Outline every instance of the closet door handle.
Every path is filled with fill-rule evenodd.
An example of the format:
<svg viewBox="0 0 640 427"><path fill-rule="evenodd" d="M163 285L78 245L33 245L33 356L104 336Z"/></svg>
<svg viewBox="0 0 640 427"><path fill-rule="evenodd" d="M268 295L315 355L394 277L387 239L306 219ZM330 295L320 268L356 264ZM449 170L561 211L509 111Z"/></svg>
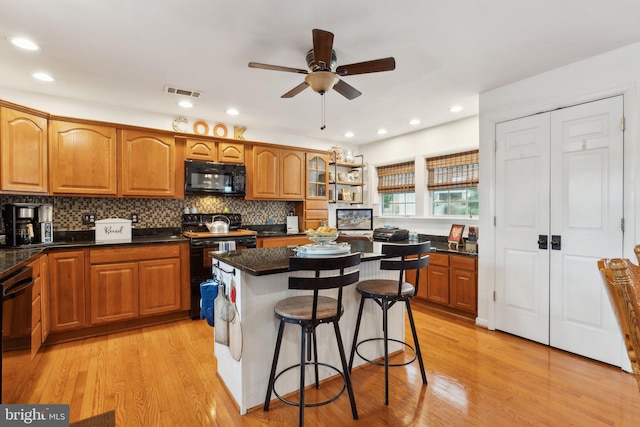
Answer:
<svg viewBox="0 0 640 427"><path fill-rule="evenodd" d="M539 235L538 241L537 242L540 250L541 249L548 249L548 236L546 235Z"/></svg>
<svg viewBox="0 0 640 427"><path fill-rule="evenodd" d="M552 235L551 238L551 249L554 250L561 250L561 236L559 235Z"/></svg>

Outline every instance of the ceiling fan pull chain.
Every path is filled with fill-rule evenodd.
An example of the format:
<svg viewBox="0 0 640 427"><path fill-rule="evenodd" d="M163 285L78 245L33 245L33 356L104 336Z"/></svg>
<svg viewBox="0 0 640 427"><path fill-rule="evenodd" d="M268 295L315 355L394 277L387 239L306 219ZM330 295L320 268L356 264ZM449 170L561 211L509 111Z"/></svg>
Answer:
<svg viewBox="0 0 640 427"><path fill-rule="evenodd" d="M325 97L323 92L321 95L321 114L322 124L320 129L323 130L325 129Z"/></svg>

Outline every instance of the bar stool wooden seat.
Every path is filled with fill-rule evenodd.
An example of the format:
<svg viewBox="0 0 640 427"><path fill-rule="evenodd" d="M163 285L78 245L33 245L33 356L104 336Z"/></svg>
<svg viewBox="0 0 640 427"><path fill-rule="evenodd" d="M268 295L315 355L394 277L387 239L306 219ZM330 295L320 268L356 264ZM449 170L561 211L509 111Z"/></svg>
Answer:
<svg viewBox="0 0 640 427"><path fill-rule="evenodd" d="M289 264L290 271L314 271L314 277L289 277L289 289L314 291L312 295L295 296L279 301L274 308L275 315L280 321L270 376L263 410L268 412L272 391L281 401L294 406L299 406L299 426L304 424L304 407L319 406L333 402L341 396L346 388L349 396L353 419L358 419L357 410L339 326L339 321L344 311L342 304L343 287L355 283L359 280L359 269L350 268L359 266L361 257L360 252L341 256L333 256L325 258L313 258L291 257ZM305 368L308 364L313 366L315 375L315 388L319 388L318 366L323 366L335 371L343 377L344 385L339 393L326 401L310 404L305 402ZM276 375L277 365L280 352L285 323L298 324L301 328L300 353L300 363L284 369ZM342 366L338 368L318 361L316 329L322 323L332 323ZM299 402L292 402L280 396L274 385L281 374L299 367L300 371L299 388ZM338 289L337 298L329 296L319 295L319 291ZM313 348L313 359L311 354Z"/></svg>
<svg viewBox="0 0 640 427"><path fill-rule="evenodd" d="M361 298L349 363L349 370L351 371L356 352L364 361L385 367L385 405L389 404L388 370L390 366L403 366L413 362L417 358L419 363L423 384L427 385L427 380L415 325L411 309L410 299L416 295L420 273L420 269L427 266L429 261L430 241L417 244L388 244L382 245L382 253L389 257L381 260L380 270L396 270L400 273L398 280L386 279L374 279L362 281L357 284L356 291L361 294ZM405 303L413 337L415 348L404 341L388 337L388 310L399 301ZM383 338L369 338L358 342L358 336L361 323L364 305L366 300L373 300L383 310L382 323ZM397 342L412 350L414 354L411 360L401 363L389 364L389 352L388 347L389 341ZM361 344L382 339L384 347L383 362L368 359L359 352L358 348ZM415 285L404 281L404 273L408 270L416 270Z"/></svg>

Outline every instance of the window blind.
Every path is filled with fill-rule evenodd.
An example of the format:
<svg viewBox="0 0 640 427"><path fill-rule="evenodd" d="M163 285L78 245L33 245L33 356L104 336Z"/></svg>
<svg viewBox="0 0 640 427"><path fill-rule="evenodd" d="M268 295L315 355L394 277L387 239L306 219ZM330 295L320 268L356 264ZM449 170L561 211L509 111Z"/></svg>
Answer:
<svg viewBox="0 0 640 427"><path fill-rule="evenodd" d="M415 162L411 162L407 162L377 167L378 183L377 189L379 193L415 192Z"/></svg>
<svg viewBox="0 0 640 427"><path fill-rule="evenodd" d="M477 187L479 180L479 150L464 152L430 158L426 159L426 167L428 174L427 188L430 190L437 190L454 188L473 187Z"/></svg>

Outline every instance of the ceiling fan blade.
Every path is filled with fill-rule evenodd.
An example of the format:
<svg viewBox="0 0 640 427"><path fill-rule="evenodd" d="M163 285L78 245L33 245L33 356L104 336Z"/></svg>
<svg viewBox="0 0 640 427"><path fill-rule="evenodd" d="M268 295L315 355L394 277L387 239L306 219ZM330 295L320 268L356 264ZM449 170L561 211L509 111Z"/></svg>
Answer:
<svg viewBox="0 0 640 427"><path fill-rule="evenodd" d="M318 29L313 29L312 33L313 35L313 52L314 62L319 65L322 61L324 65L323 70L330 70L331 66L332 49L334 34L330 32Z"/></svg>
<svg viewBox="0 0 640 427"><path fill-rule="evenodd" d="M281 98L290 98L296 95L305 89L310 85L305 82L302 82L302 83L295 87L293 89L281 96Z"/></svg>
<svg viewBox="0 0 640 427"><path fill-rule="evenodd" d="M369 73L388 71L395 70L395 60L392 56L387 58L385 58L368 61L346 65L341 65L336 68L336 73L340 76L346 76Z"/></svg>
<svg viewBox="0 0 640 427"><path fill-rule="evenodd" d="M307 70L289 67L278 66L253 62L249 62L248 66L251 68L256 68L276 71L280 71L297 73L302 74L308 74Z"/></svg>
<svg viewBox="0 0 640 427"><path fill-rule="evenodd" d="M342 80L340 80L334 85L333 89L348 99L351 100L361 95L361 92L360 92L352 86Z"/></svg>

